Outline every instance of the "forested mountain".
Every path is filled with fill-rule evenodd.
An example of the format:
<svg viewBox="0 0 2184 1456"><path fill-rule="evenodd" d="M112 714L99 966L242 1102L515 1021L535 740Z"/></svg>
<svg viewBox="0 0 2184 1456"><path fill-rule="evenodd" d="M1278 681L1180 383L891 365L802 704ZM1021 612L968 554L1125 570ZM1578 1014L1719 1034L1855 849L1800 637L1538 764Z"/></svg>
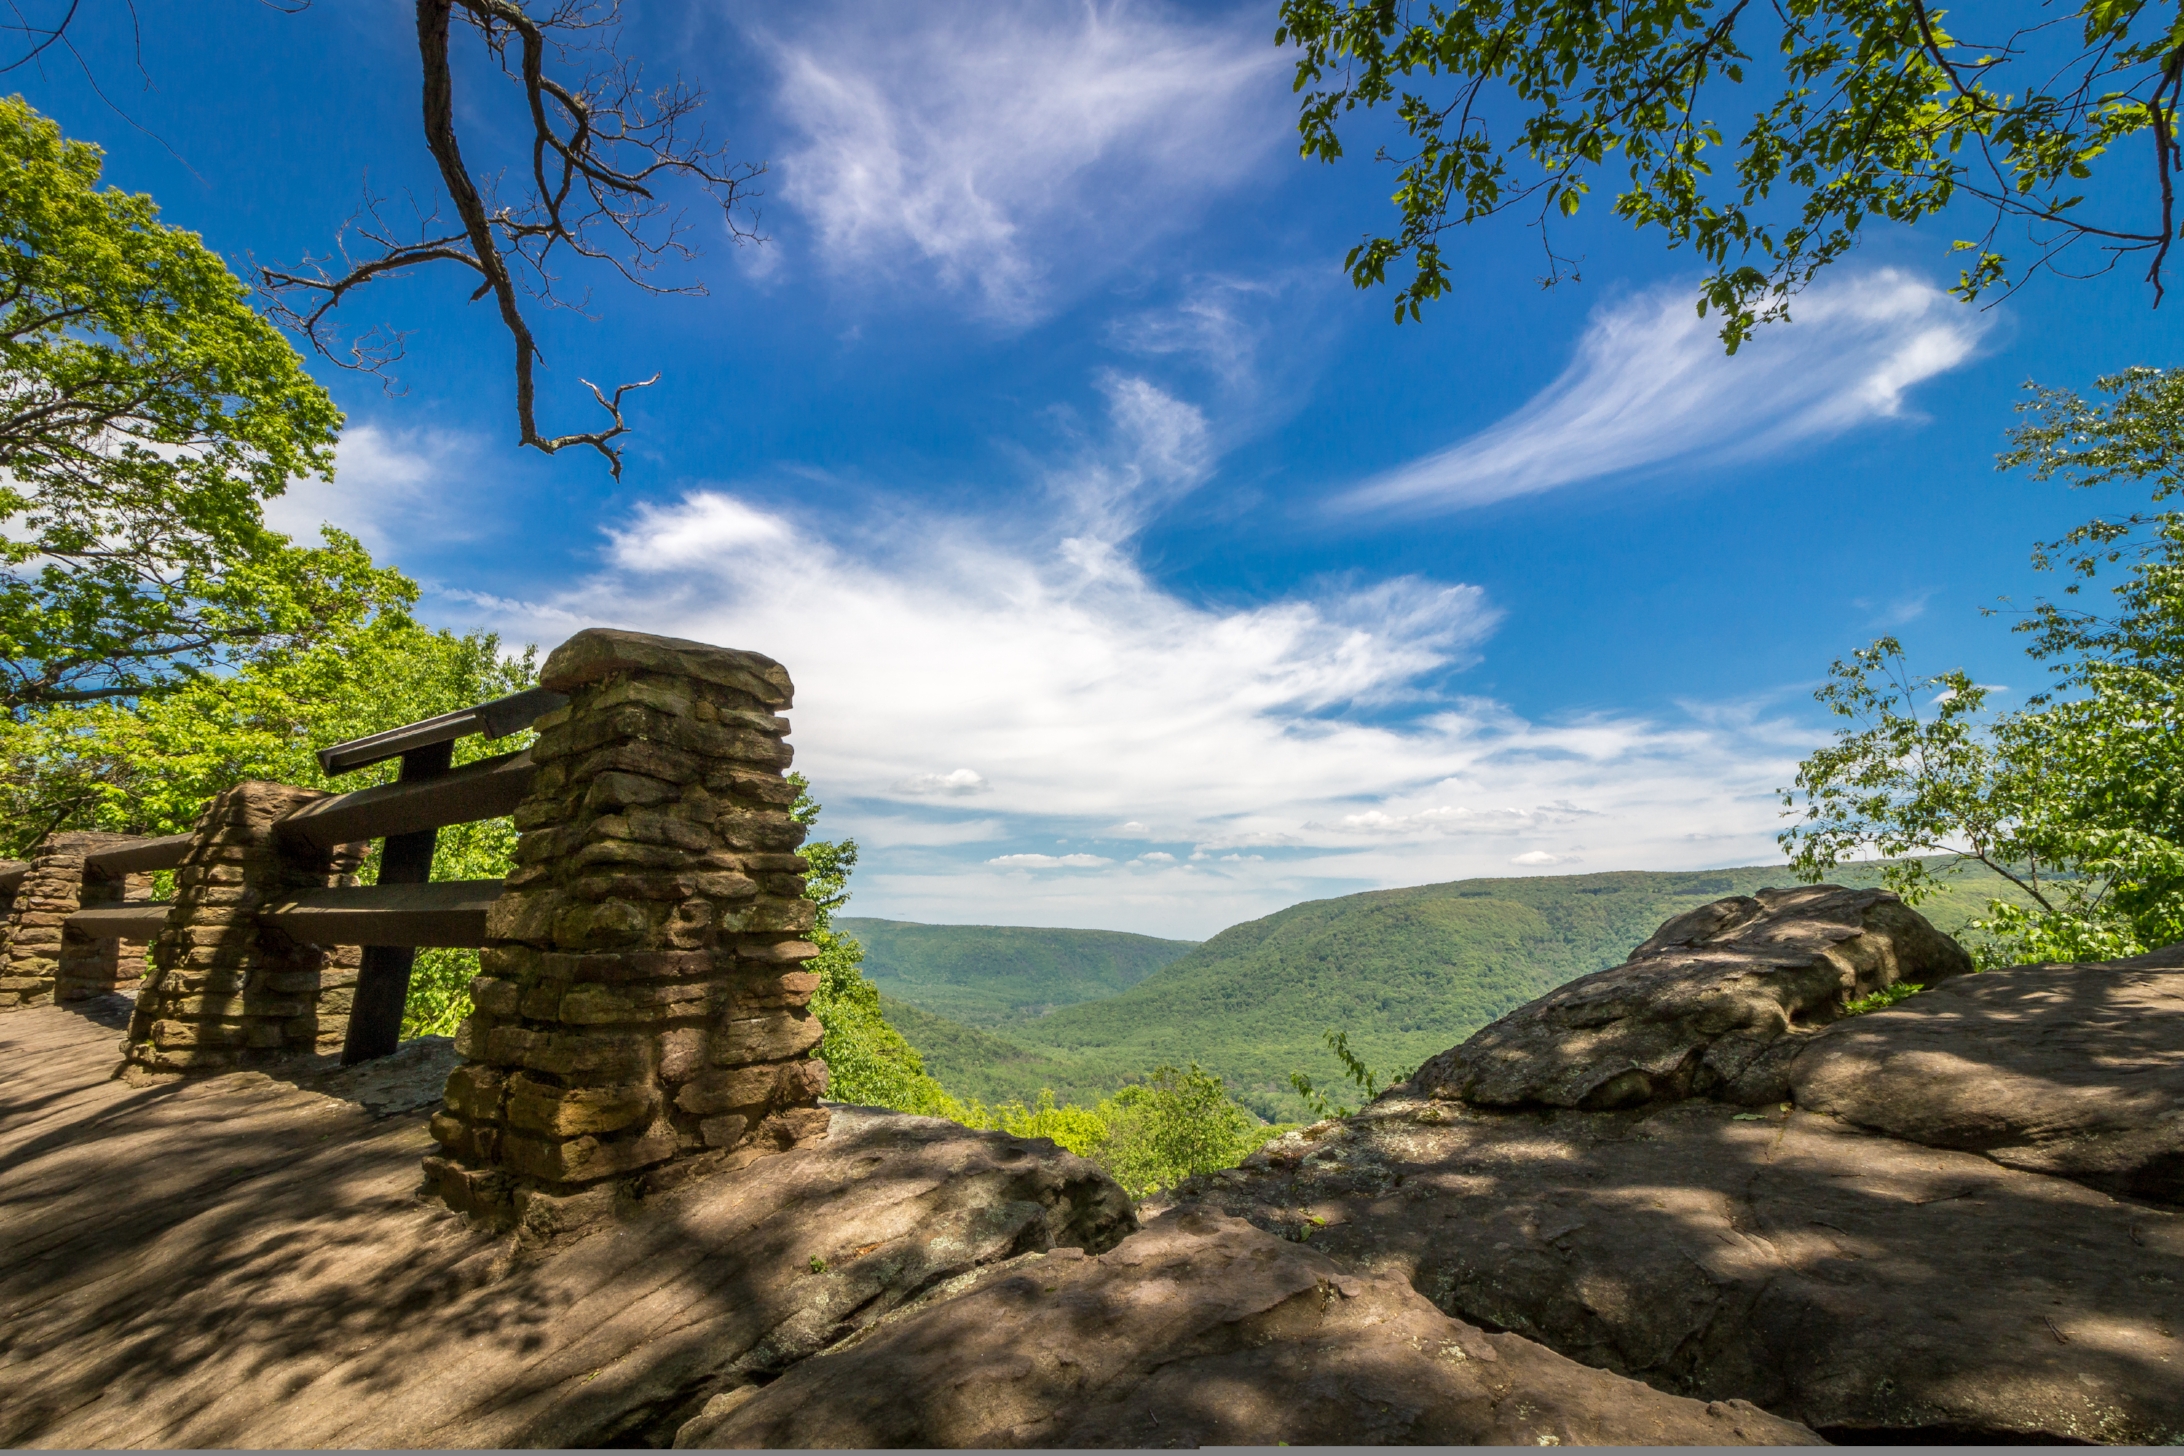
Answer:
<svg viewBox="0 0 2184 1456"><path fill-rule="evenodd" d="M835 926L864 945L863 971L886 995L970 1026L998 1026L1040 1017L1060 1008L1121 993L1194 948L1197 942L1169 940L1122 932L1002 926L940 925L861 917L839 917Z"/></svg>
<svg viewBox="0 0 2184 1456"><path fill-rule="evenodd" d="M888 1017L924 1053L929 1069L960 1096L1030 1099L1049 1086L1064 1100L1089 1101L1158 1064L1196 1062L1223 1075L1239 1100L1269 1119L1296 1119L1306 1111L1287 1080L1297 1070L1324 1084L1339 1081L1341 1071L1321 1041L1326 1030L1341 1030L1375 1070L1403 1074L1493 1018L1575 976L1615 964L1669 916L1709 900L1791 882L1780 866L1693 872L1628 872L1469 880L1311 901L1229 929L1110 995L1082 996L1047 1015L977 1028L955 1024L936 998L899 978L888 988ZM1961 929L2005 883L1983 871L1964 874L1922 911L1944 929ZM1006 967L988 965L974 982L990 1006L1005 994ZM922 975L947 996L964 982L943 966L929 964ZM1876 884L1877 871L1846 867L1835 878L1843 884ZM1057 946L1093 932L1023 931ZM924 943L936 956L947 940L933 936Z"/></svg>

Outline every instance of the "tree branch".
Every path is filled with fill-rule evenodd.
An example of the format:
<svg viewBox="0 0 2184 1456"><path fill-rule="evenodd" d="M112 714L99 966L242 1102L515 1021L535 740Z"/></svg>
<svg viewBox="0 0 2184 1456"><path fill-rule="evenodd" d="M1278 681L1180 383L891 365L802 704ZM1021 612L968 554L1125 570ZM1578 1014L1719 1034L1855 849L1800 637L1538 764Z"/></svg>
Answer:
<svg viewBox="0 0 2184 1456"><path fill-rule="evenodd" d="M559 0L538 16L518 0L415 0L424 136L461 231L435 234L432 217L420 217L416 236L399 241L369 199L354 233L372 244L370 256L352 257L345 243L339 275L320 267L258 267L258 284L276 319L336 363L383 373L400 348L352 343L347 361L336 358L331 319L351 294L371 281L430 265L455 263L477 277L473 300L491 296L511 347L519 444L551 454L573 445L596 449L619 479L624 395L660 376L607 391L581 379L612 422L604 429L548 434L539 426L536 371L544 355L525 310L525 294L550 307L565 306L549 263L555 250L612 267L619 277L649 292L704 293L701 284L665 285L650 276L662 258L692 258L683 223L655 193L663 177L694 183L710 195L735 241L764 241L738 220L762 166L726 163L701 134L685 138L683 125L702 103L702 94L678 85L643 95L634 65L614 52L612 38L593 39L618 24L617 7L588 0ZM476 29L488 51L521 90L530 126L524 194L511 204L500 200L465 159L455 119L453 32L458 17ZM552 74L549 63L583 52L603 53L607 63L571 82Z"/></svg>

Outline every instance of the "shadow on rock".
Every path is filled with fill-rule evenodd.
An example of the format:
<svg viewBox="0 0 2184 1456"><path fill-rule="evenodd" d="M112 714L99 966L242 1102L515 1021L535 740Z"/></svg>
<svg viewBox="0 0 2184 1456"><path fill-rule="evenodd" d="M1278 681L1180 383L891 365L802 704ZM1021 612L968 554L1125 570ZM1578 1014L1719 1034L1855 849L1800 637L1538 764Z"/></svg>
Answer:
<svg viewBox="0 0 2184 1456"><path fill-rule="evenodd" d="M1181 1197L1323 1250L1344 1270L1403 1278L1453 1316L1529 1336L1575 1359L1702 1399L1742 1398L1834 1436L2162 1443L2184 1436L2184 1222L2176 1209L2184 1073L2184 958L2174 950L2110 965L2020 967L1976 976L1923 920L1885 894L1819 887L1719 902L1671 921L1625 965L1572 983L1483 1030L1357 1116L1278 1139L1235 1170L1186 1184ZM1844 1001L1900 979L1942 983L1884 1012L1842 1018Z"/></svg>
<svg viewBox="0 0 2184 1456"><path fill-rule="evenodd" d="M677 1447L1128 1447L1242 1444L1687 1444L1820 1444L1810 1432L1739 1402L1699 1404L1578 1364L1513 1335L1489 1335L1445 1316L1400 1280L1346 1277L1326 1258L1231 1219L1194 1209L1173 1211L1102 1256L1064 1250L995 1267L940 1302L885 1321L862 1339L803 1364L775 1383L724 1394L680 1431Z"/></svg>

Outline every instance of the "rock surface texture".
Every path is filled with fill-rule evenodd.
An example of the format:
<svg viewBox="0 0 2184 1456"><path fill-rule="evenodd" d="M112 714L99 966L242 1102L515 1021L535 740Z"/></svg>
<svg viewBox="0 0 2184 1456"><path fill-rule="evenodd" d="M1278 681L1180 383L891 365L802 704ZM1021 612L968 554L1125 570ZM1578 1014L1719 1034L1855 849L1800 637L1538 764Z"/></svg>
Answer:
<svg viewBox="0 0 2184 1456"><path fill-rule="evenodd" d="M2068 1177L2113 1193L2184 1205L2184 946L2113 963L2020 966L1954 981L1889 1010L1850 1019L1811 1039L1786 1071L1795 1105L1926 1146L1975 1151L2009 1167Z"/></svg>
<svg viewBox="0 0 2184 1456"><path fill-rule="evenodd" d="M255 1070L136 1087L107 1078L112 1032L66 1009L47 1006L0 1021L0 1307L0 1443L45 1447L577 1447L763 1440L800 1446L883 1439L1091 1444L1312 1441L1810 1442L1811 1433L1743 1405L1667 1395L1442 1315L1400 1279L1348 1277L1322 1254L1224 1218L1178 1214L1141 1233L1125 1195L1094 1166L1047 1144L937 1121L837 1107L825 1135L731 1172L632 1201L567 1237L491 1236L415 1190L429 1104L454 1055L447 1042L412 1044L384 1062L284 1079Z"/></svg>
<svg viewBox="0 0 2184 1456"><path fill-rule="evenodd" d="M464 1063L450 1078L428 1174L450 1206L490 1221L569 1219L612 1204L615 1181L638 1176L655 1192L677 1179L724 1171L824 1134L826 1066L811 1055L824 1033L807 1008L817 977L803 970L815 908L805 899L785 735L792 685L781 665L754 653L594 628L575 635L549 655L540 682L572 701L540 719L531 757L540 767L514 820L520 836L506 890L488 913L483 973L471 987L475 1010L455 1039Z"/></svg>
<svg viewBox="0 0 2184 1456"><path fill-rule="evenodd" d="M1485 1106L1541 1105L1599 1110L1696 1095L1757 1105L1782 1096L1781 1066L1806 1034L1834 1021L1848 1002L1902 981L1931 985L1972 971L1969 955L1889 892L1820 885L1721 899L1668 921L1622 965L1579 978L1501 1018L1420 1068L1411 1081L1416 1089Z"/></svg>
<svg viewBox="0 0 2184 1456"><path fill-rule="evenodd" d="M489 1237L416 1192L427 1114L452 1059L445 1042L413 1044L387 1061L285 1081L257 1070L136 1087L111 1079L113 1031L51 1006L0 1019L0 1308L10 1314L0 1344L0 1444L47 1447L583 1447L666 1443L717 1391L772 1376L938 1285L986 1265L1066 1244L1104 1251L1136 1227L1127 1197L1093 1165L1041 1142L972 1131L941 1121L843 1110L824 1140L638 1204L625 1199L611 1217L543 1252L516 1236Z"/></svg>
<svg viewBox="0 0 2184 1456"><path fill-rule="evenodd" d="M1183 1203L1235 1216L1321 1251L1348 1274L1402 1279L1454 1317L1525 1335L1577 1360L1705 1400L1744 1399L1838 1439L2167 1442L2184 1438L2184 1237L2178 1174L2184 1033L2184 948L2108 965L2026 966L1954 979L1902 907L1836 892L1802 902L1835 906L1814 937L1782 915L1811 958L1753 952L1747 906L1727 901L1671 922L1624 967L1563 987L1435 1061L1357 1116L1278 1139L1237 1169L1185 1185ZM1714 1059L1723 1038L1773 1027L1757 1058L1780 1098L1759 1111L1692 1096L1675 1067L1737 1065ZM1827 1011L1883 974L1940 984L1891 1008L1799 1031L1798 1006ZM1591 1092L1637 1066L1653 1088L1640 1106L1599 1109ZM1578 1048L1599 1052L1601 1079L1587 1083ZM1761 894L1763 911L1796 906L1795 894ZM1663 1005L1649 1011L1641 987L1658 988ZM1519 1048L1541 1056L1529 1079Z"/></svg>
<svg viewBox="0 0 2184 1456"><path fill-rule="evenodd" d="M1347 1277L1324 1257L1234 1220L1195 1209L1171 1212L1104 1255L1070 1249L1026 1256L968 1277L949 1299L889 1317L848 1347L805 1362L776 1383L723 1394L677 1434L678 1448L1181 1447L1246 1444L1737 1445L1819 1444L1809 1431L1740 1402L1697 1403L1573 1362L1515 1335L1491 1335L1445 1316L1400 1279Z"/></svg>

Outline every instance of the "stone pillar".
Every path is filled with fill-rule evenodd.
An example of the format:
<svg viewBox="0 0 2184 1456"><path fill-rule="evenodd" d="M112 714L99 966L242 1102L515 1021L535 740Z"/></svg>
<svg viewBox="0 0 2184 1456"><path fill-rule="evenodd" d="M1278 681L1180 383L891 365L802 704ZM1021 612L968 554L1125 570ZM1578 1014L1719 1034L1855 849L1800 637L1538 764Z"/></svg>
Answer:
<svg viewBox="0 0 2184 1456"><path fill-rule="evenodd" d="M111 937L95 938L76 928L64 926L56 977L56 999L63 1002L84 1000L113 991L133 992L138 989L145 969L145 944ZM108 876L86 866L81 883L80 907L85 909L116 907L131 899L144 900L151 896L151 877L144 874Z"/></svg>
<svg viewBox="0 0 2184 1456"><path fill-rule="evenodd" d="M15 897L5 963L0 965L0 1010L49 1004L55 999L64 952L64 920L83 905L85 855L101 849L134 842L136 836L73 830L50 835L32 851L30 864Z"/></svg>
<svg viewBox="0 0 2184 1456"><path fill-rule="evenodd" d="M0 963L4 963L7 945L13 934L15 904L22 881L29 868L29 862L18 860L0 860Z"/></svg>
<svg viewBox="0 0 2184 1456"><path fill-rule="evenodd" d="M426 1159L427 1187L467 1213L543 1227L612 1198L617 1183L648 1192L743 1163L824 1133L826 1066L811 1056L823 1030L806 1008L817 978L803 969L815 909L803 896L802 828L789 817L787 722L771 710L789 706L793 689L783 668L758 654L596 628L576 635L550 655L540 680L573 701L541 720L532 756L541 768L514 820L521 834L506 892L489 913L482 974L471 987L475 1010L456 1038L461 1057L432 1130L444 1155Z"/></svg>
<svg viewBox="0 0 2184 1456"><path fill-rule="evenodd" d="M318 1039L318 997L335 955L258 924L255 912L300 890L326 887L341 869L334 855L291 846L274 835L275 821L326 795L317 790L248 780L217 795L198 820L195 841L175 875L177 896L152 950L153 967L142 985L126 1045L125 1075L219 1071L313 1052ZM353 850L342 856L353 870Z"/></svg>

